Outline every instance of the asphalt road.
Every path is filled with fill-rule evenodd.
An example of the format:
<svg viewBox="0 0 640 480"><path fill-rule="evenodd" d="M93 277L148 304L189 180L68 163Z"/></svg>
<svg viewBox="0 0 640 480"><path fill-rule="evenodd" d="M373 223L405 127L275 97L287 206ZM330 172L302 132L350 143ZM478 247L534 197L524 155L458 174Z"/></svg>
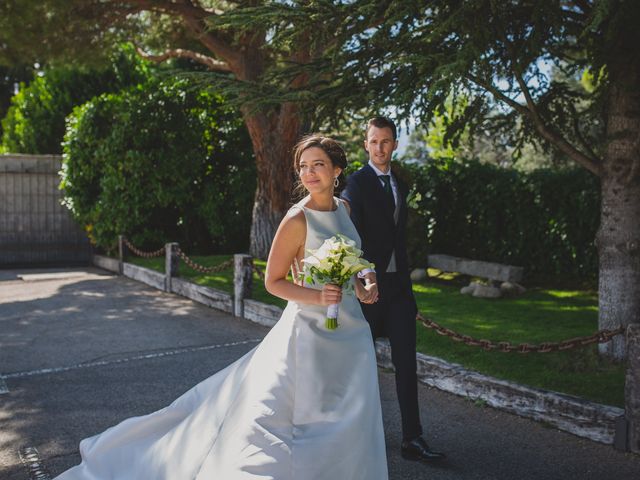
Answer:
<svg viewBox="0 0 640 480"><path fill-rule="evenodd" d="M113 276L95 268L63 270L0 270L0 377L0 393L0 429L0 480L48 479L79 462L78 444L81 439L94 434L130 416L146 414L165 406L187 389L237 359L256 345L268 330L249 321L241 320L175 295L163 293L124 277ZM585 440L532 421L516 417L425 386L420 386L421 413L430 445L447 453L447 461L438 466L426 466L402 460L399 454L400 424L392 373L379 370L390 479L555 479L640 480L640 457L615 451L612 447ZM23 464L19 454L23 447L35 447L40 455Z"/></svg>

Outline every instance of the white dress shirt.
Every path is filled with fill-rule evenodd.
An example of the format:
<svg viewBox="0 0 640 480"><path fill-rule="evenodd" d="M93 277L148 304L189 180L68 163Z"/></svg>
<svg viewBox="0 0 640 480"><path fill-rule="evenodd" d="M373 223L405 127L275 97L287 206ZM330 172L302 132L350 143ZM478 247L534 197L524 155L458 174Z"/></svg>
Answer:
<svg viewBox="0 0 640 480"><path fill-rule="evenodd" d="M385 175L390 175L390 182L393 194L396 207L397 211L399 203L398 200L398 188L396 180L390 168L387 174L378 169L370 159L368 164L374 171L378 177ZM384 188L384 179L378 178Z"/></svg>

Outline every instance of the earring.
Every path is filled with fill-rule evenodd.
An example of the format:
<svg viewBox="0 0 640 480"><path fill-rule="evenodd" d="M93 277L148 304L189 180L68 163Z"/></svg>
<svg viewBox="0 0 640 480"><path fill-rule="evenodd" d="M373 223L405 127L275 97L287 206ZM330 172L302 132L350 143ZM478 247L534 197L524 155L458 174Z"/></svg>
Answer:
<svg viewBox="0 0 640 480"><path fill-rule="evenodd" d="M339 185L339 181L338 177L335 177L334 182L334 188L337 188Z"/></svg>

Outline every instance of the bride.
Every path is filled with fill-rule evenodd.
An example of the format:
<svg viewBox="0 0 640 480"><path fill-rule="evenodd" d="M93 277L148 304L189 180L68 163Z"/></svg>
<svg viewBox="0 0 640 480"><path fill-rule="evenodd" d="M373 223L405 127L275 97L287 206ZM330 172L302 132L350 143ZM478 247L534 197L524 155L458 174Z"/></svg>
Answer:
<svg viewBox="0 0 640 480"><path fill-rule="evenodd" d="M334 285L316 286L289 282L286 277L290 268L301 263L307 249L316 249L328 238L340 232L360 244L360 239L349 217L346 204L333 196L347 162L344 150L333 140L316 134L303 138L294 151L294 167L308 195L292 207L281 223L274 238L267 265L265 284L269 292L288 301L281 318L260 344L240 359L192 388L165 408L145 416L130 418L80 443L81 463L60 475L57 480L189 480L193 479L230 480L268 479L275 480L387 480L388 476L375 353L370 330L355 295ZM371 303L377 301L377 287L352 279L351 283L360 301ZM327 305L340 303L337 330L328 330L325 326Z"/></svg>

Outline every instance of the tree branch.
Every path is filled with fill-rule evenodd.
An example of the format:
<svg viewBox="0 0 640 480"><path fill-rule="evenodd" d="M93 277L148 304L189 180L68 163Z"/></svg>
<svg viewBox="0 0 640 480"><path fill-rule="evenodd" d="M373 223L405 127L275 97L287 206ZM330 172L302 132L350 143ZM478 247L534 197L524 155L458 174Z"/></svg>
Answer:
<svg viewBox="0 0 640 480"><path fill-rule="evenodd" d="M146 53L142 48L136 46L136 52L143 58L158 63L162 62L170 58L188 58L196 61L206 66L211 70L216 71L227 72L231 72L229 65L226 63L200 53L185 49L170 49L159 55L154 55Z"/></svg>
<svg viewBox="0 0 640 480"><path fill-rule="evenodd" d="M546 139L557 147L570 158L599 176L601 173L601 161L596 157L592 157L577 149L567 141L558 133L547 127L540 114L528 88L519 70L514 67L514 75L527 104L527 109L534 124L539 133Z"/></svg>
<svg viewBox="0 0 640 480"><path fill-rule="evenodd" d="M171 14L182 17L190 31L195 35L197 39L212 52L230 65L238 62L238 56L231 44L213 33L207 31L204 23L206 18L221 13L218 11L212 11L200 7L188 0L183 0L179 3L169 1L147 0L126 0L129 4L134 5L141 10L152 11L162 13Z"/></svg>
<svg viewBox="0 0 640 480"><path fill-rule="evenodd" d="M495 97L500 100L504 102L510 106L515 110L524 115L529 115L529 112L526 106L522 105L506 95L501 91L494 86L490 82L486 82L472 75L468 74L467 78L477 85L489 92Z"/></svg>
<svg viewBox="0 0 640 480"><path fill-rule="evenodd" d="M240 59L239 48L234 49L231 44L223 40L219 36L207 31L206 27L203 23L204 19L183 16L184 19L189 29L196 38L199 41L212 52L230 65L230 67L238 64Z"/></svg>
<svg viewBox="0 0 640 480"><path fill-rule="evenodd" d="M533 121L537 124L542 123L542 119L538 111L535 103L526 84L523 79L521 73L518 69L514 67L514 76L518 84L527 104L527 108Z"/></svg>
<svg viewBox="0 0 640 480"><path fill-rule="evenodd" d="M570 103L568 106L571 110L571 114L573 121L573 125L574 131L578 140L584 149L591 158L597 161L597 156L582 134L580 130L579 122L579 118L578 114L574 105Z"/></svg>
<svg viewBox="0 0 640 480"><path fill-rule="evenodd" d="M530 118L539 134L544 138L574 161L598 176L601 176L602 171L601 162L596 158L592 158L574 147L559 134L547 127L541 118L526 86L522 92L527 102L527 106L520 104L503 93L489 82L485 82L473 76L467 75L469 79L494 95L494 97L506 103L521 114ZM515 76L522 90L524 82L519 75Z"/></svg>

